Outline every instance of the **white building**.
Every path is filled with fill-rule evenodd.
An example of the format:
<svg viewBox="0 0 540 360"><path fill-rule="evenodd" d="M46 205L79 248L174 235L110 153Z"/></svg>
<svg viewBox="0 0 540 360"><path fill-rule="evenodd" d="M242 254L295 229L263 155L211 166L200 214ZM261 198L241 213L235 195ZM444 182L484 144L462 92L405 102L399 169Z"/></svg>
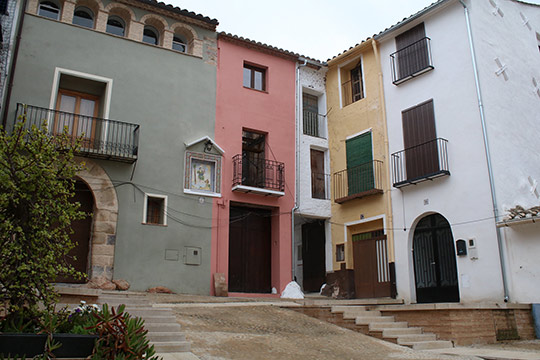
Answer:
<svg viewBox="0 0 540 360"><path fill-rule="evenodd" d="M294 276L305 292L318 292L325 281L326 272L332 270L331 242L329 221L331 216L330 171L327 134L325 82L326 67L314 60L300 58L297 68L297 147L296 156L297 170L296 208L294 219Z"/></svg>
<svg viewBox="0 0 540 360"><path fill-rule="evenodd" d="M538 302L540 291L537 278L540 274L536 259L540 253L540 225L534 223L540 189L536 190L536 184L540 179L540 155L538 151L540 128L540 7L513 0L441 0L374 37L380 47L389 137L390 169L393 175L392 195L398 296L408 302L470 302L487 301ZM526 211L520 212L524 219L504 221L509 209L521 205Z"/></svg>

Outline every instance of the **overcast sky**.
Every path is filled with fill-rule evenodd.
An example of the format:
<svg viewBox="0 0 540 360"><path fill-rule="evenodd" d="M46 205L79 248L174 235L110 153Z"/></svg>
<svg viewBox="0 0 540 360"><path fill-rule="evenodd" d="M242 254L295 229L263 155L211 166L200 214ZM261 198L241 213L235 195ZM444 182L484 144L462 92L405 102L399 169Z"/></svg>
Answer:
<svg viewBox="0 0 540 360"><path fill-rule="evenodd" d="M323 61L333 57L388 27L417 12L436 0L269 0L265 1L257 0L161 0L184 9L216 19L220 22L217 30L227 32L291 51ZM540 0L528 0L537 4Z"/></svg>

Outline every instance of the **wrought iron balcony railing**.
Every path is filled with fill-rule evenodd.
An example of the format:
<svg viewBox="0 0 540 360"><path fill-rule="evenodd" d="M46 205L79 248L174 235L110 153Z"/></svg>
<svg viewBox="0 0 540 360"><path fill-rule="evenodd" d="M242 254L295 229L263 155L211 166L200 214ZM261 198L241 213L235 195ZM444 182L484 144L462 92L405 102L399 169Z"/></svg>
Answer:
<svg viewBox="0 0 540 360"><path fill-rule="evenodd" d="M322 199L326 200L330 199L330 174L319 173L315 173L311 172L311 197L315 199Z"/></svg>
<svg viewBox="0 0 540 360"><path fill-rule="evenodd" d="M448 163L447 140L442 138L438 138L433 140L411 147L395 153L391 154L392 162L393 186L398 188L404 186L417 183L450 174Z"/></svg>
<svg viewBox="0 0 540 360"><path fill-rule="evenodd" d="M264 191L257 191L255 188L269 190L275 192L284 192L285 186L285 182L284 178L285 172L285 167L284 163L276 161L263 159L253 160L242 154L238 154L233 157L233 190L243 192L250 192L266 194ZM282 194L273 193L269 192L267 195L281 196Z"/></svg>
<svg viewBox="0 0 540 360"><path fill-rule="evenodd" d="M62 133L66 128L69 135L73 140L80 139L81 146L77 152L77 154L88 157L114 160L122 162L132 163L137 160L138 148L139 125L60 111L18 103L16 115L14 122L20 121L24 115L26 118L26 126L31 127L33 124L39 127L45 122L51 135Z"/></svg>
<svg viewBox="0 0 540 360"><path fill-rule="evenodd" d="M431 41L427 36L410 45L391 54L391 65L393 84L398 85L410 79L428 71L434 69L432 58L430 42Z"/></svg>
<svg viewBox="0 0 540 360"><path fill-rule="evenodd" d="M342 203L349 200L360 198L376 194L383 194L383 188L382 174L383 166L383 162L379 160L375 160L334 173L334 199L336 203Z"/></svg>
<svg viewBox="0 0 540 360"><path fill-rule="evenodd" d="M303 110L303 134L326 139L327 135L326 128L327 130L326 120L326 116L321 114L316 113L308 110Z"/></svg>

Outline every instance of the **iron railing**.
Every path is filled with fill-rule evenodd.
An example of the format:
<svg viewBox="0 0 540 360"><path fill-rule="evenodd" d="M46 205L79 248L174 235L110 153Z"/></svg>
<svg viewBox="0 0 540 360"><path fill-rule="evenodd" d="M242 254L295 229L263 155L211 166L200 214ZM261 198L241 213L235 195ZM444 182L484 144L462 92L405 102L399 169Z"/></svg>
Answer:
<svg viewBox="0 0 540 360"><path fill-rule="evenodd" d="M352 199L359 198L383 192L383 181L382 176L383 166L383 162L379 160L375 160L350 168L334 173L334 198L336 203L341 203Z"/></svg>
<svg viewBox="0 0 540 360"><path fill-rule="evenodd" d="M255 161L249 160L248 157L238 154L233 157L233 186L241 185L283 192L285 188L284 174L285 168L284 163L276 161L263 159Z"/></svg>
<svg viewBox="0 0 540 360"><path fill-rule="evenodd" d="M89 157L108 159L118 161L132 163L137 160L138 149L139 125L112 120L104 119L44 108L18 103L14 123L26 119L25 127L29 128L33 125L40 127L45 123L50 135L60 134L66 129L68 136L74 141L79 138L81 145L76 154Z"/></svg>
<svg viewBox="0 0 540 360"><path fill-rule="evenodd" d="M303 110L303 134L326 139L327 135L326 128L327 130L326 121L326 116L318 113L307 110Z"/></svg>
<svg viewBox="0 0 540 360"><path fill-rule="evenodd" d="M312 198L318 199L322 199L326 200L330 199L330 174L319 173L315 173L311 172L311 194Z"/></svg>
<svg viewBox="0 0 540 360"><path fill-rule="evenodd" d="M362 80L359 82L354 82L351 80L342 83L342 106L344 107L349 105L363 98L364 98L364 92Z"/></svg>
<svg viewBox="0 0 540 360"><path fill-rule="evenodd" d="M392 163L393 187L401 187L407 185L412 184L442 176L449 175L448 153L447 148L448 140L441 138L436 139L396 152L391 155Z"/></svg>
<svg viewBox="0 0 540 360"><path fill-rule="evenodd" d="M427 36L410 45L391 54L391 66L393 83L397 85L434 68L432 60L432 56L430 42L431 41Z"/></svg>

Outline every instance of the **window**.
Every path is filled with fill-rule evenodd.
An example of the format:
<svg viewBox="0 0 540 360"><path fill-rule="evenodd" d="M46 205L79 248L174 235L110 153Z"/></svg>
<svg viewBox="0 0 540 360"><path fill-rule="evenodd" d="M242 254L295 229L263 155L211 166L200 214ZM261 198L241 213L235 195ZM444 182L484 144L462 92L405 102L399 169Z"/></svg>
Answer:
<svg viewBox="0 0 540 360"><path fill-rule="evenodd" d="M150 26L146 26L144 27L143 36L143 42L154 45L158 45L159 42L159 38L158 31L154 28Z"/></svg>
<svg viewBox="0 0 540 360"><path fill-rule="evenodd" d="M395 39L397 51L391 55L393 78L393 83L397 85L403 82L432 69L431 56L429 45L429 38L426 38L424 24L422 23L399 35Z"/></svg>
<svg viewBox="0 0 540 360"><path fill-rule="evenodd" d="M324 157L325 155L323 151L311 149L311 176L312 194L312 198L321 199L326 199L326 191L324 161Z"/></svg>
<svg viewBox="0 0 540 360"><path fill-rule="evenodd" d="M174 35L173 40L172 49L184 53L187 52L187 47L186 42L182 37L178 35Z"/></svg>
<svg viewBox="0 0 540 360"><path fill-rule="evenodd" d="M93 13L89 8L83 7L77 7L75 10L73 18L73 24L89 28L93 28L94 26L94 17Z"/></svg>
<svg viewBox="0 0 540 360"><path fill-rule="evenodd" d="M145 194L145 205L143 217L144 217L143 222L144 224L161 225L167 225L166 218L167 198L166 196L149 194Z"/></svg>
<svg viewBox="0 0 540 360"><path fill-rule="evenodd" d="M243 86L249 88L262 91L266 91L266 69L254 66L248 64L244 64L243 73Z"/></svg>
<svg viewBox="0 0 540 360"><path fill-rule="evenodd" d="M337 244L336 247L336 262L341 262L345 261L345 244Z"/></svg>
<svg viewBox="0 0 540 360"><path fill-rule="evenodd" d="M265 134L258 133L246 130L243 130L242 137L242 184L245 185L264 188L265 186L266 169L265 154Z"/></svg>
<svg viewBox="0 0 540 360"><path fill-rule="evenodd" d="M39 5L38 14L41 16L49 18L55 20L59 20L60 12L60 8L56 3L49 1L42 1Z"/></svg>
<svg viewBox="0 0 540 360"><path fill-rule="evenodd" d="M303 133L307 135L318 137L321 129L319 129L318 99L317 96L311 95L303 92Z"/></svg>
<svg viewBox="0 0 540 360"><path fill-rule="evenodd" d="M98 114L99 102L99 97L94 95L59 89L57 100L57 108L60 112L55 116L54 123L54 133L60 133L67 129L68 134L72 139L81 138L81 148L93 148L95 139L98 122L96 118Z"/></svg>
<svg viewBox="0 0 540 360"><path fill-rule="evenodd" d="M363 75L361 59L355 61L348 65L341 68L341 79L342 103L344 107L364 98L365 96L364 92Z"/></svg>
<svg viewBox="0 0 540 360"><path fill-rule="evenodd" d="M123 37L125 34L125 24L123 19L118 16L109 16L107 23L106 30L107 33Z"/></svg>

